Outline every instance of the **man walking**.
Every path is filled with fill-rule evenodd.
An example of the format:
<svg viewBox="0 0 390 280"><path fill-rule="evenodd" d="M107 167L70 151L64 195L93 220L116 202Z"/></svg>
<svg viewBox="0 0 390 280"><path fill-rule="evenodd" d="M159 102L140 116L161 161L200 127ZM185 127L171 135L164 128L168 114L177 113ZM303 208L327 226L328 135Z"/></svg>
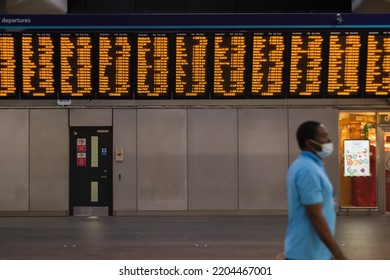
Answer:
<svg viewBox="0 0 390 280"><path fill-rule="evenodd" d="M336 213L334 205L334 196L333 187L327 176L322 159L331 155L333 151L333 144L330 139L326 128L323 124L313 121L307 121L299 126L296 136L301 153L295 160L289 168L287 176L288 216L288 225L285 240L285 258L294 260L316 260L347 259L334 238L336 219Z"/></svg>

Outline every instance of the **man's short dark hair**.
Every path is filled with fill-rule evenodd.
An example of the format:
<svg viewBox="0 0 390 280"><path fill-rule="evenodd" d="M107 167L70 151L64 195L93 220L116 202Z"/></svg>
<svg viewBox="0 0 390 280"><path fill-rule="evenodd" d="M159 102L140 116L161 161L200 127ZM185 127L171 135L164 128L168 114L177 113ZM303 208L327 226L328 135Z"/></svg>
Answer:
<svg viewBox="0 0 390 280"><path fill-rule="evenodd" d="M310 139L314 139L317 133L318 128L321 124L321 123L314 121L307 121L303 123L298 127L296 135L299 147L302 151L305 147L305 142Z"/></svg>

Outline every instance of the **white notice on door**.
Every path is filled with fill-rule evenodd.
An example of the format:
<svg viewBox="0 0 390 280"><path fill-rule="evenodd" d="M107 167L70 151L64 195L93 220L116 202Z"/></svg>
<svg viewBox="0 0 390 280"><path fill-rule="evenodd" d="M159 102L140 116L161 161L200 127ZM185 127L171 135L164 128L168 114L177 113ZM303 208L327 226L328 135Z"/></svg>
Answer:
<svg viewBox="0 0 390 280"><path fill-rule="evenodd" d="M369 140L344 140L344 176L348 177L365 176L370 176L370 148L369 144L370 144Z"/></svg>

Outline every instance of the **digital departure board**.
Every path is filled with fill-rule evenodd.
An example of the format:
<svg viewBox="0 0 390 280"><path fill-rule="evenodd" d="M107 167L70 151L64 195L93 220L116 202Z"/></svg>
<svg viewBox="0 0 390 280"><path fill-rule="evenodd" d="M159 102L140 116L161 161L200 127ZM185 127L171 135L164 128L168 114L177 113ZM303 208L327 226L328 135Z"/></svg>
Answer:
<svg viewBox="0 0 390 280"><path fill-rule="evenodd" d="M305 29L284 30L228 31L224 30L211 32L202 30L164 31L159 32L106 30L92 31L36 31L0 32L0 99L13 98L110 99L201 98L329 98L352 97L390 97L390 31L350 29L344 28L327 30Z"/></svg>
<svg viewBox="0 0 390 280"><path fill-rule="evenodd" d="M55 44L52 35L47 33L38 33L34 34L28 33L24 33L21 38L22 42L22 97L56 97L55 89L54 68L55 63L54 62L55 55L54 48Z"/></svg>
<svg viewBox="0 0 390 280"><path fill-rule="evenodd" d="M366 68L365 79L365 96L377 96L388 97L390 94L390 32L385 31L375 32L369 32L367 40Z"/></svg>
<svg viewBox="0 0 390 280"><path fill-rule="evenodd" d="M323 81L322 76L324 60L323 48L324 46L324 35L320 32L293 32L291 36L290 65L289 78L290 76L289 91L289 97L313 97L322 95L322 91Z"/></svg>
<svg viewBox="0 0 390 280"><path fill-rule="evenodd" d="M246 37L244 33L216 33L214 36L214 68L213 97L245 97L246 89L245 73L246 65L246 52L247 46L246 41Z"/></svg>
<svg viewBox="0 0 390 280"><path fill-rule="evenodd" d="M92 77L92 47L93 45L91 35L83 33L72 33L74 34L61 33L60 38L60 94L63 98L78 97L84 97L93 98Z"/></svg>
<svg viewBox="0 0 390 280"><path fill-rule="evenodd" d="M99 68L98 91L98 97L132 97L131 88L131 41L128 34L118 33L111 34L109 33L101 33L98 38L99 42Z"/></svg>
<svg viewBox="0 0 390 280"><path fill-rule="evenodd" d="M162 33L155 33L151 34L137 34L137 88L136 93L137 97L145 98L146 97L170 97L169 86L169 39L168 34Z"/></svg>
<svg viewBox="0 0 390 280"><path fill-rule="evenodd" d="M176 35L176 41L175 82L175 86L174 97L208 97L207 80L207 55L208 37L203 33L180 33Z"/></svg>
<svg viewBox="0 0 390 280"><path fill-rule="evenodd" d="M285 61L285 34L278 32L270 32L266 33L254 33L252 39L253 39L252 56L251 96L256 97L283 97L284 95L283 87L284 83L284 77L283 77Z"/></svg>
<svg viewBox="0 0 390 280"><path fill-rule="evenodd" d="M360 60L361 40L361 35L357 32L331 32L329 38L329 52L328 65L327 88L326 94L333 97L340 96L340 97L353 96L357 96L360 94L359 79Z"/></svg>
<svg viewBox="0 0 390 280"><path fill-rule="evenodd" d="M10 97L10 98L18 96L17 92L16 83L16 67L15 46L16 42L15 41L15 36L10 33L0 33L0 97Z"/></svg>

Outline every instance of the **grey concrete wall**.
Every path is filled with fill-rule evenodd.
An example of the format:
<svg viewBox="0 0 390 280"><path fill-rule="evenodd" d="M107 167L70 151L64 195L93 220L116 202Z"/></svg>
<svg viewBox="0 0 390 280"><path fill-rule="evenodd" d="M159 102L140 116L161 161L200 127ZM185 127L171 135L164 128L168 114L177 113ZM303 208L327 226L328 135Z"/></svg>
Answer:
<svg viewBox="0 0 390 280"><path fill-rule="evenodd" d="M254 109L239 109L239 130L238 134L239 140L239 200L240 210L279 210L287 208L285 185L285 180L288 161L288 130L287 109L266 109L262 110Z"/></svg>
<svg viewBox="0 0 390 280"><path fill-rule="evenodd" d="M113 162L114 212L153 211L230 211L285 210L287 206L285 196L285 178L288 166L299 152L295 137L296 127L305 120L312 119L322 122L327 126L334 141L336 153L324 162L337 192L339 188L338 138L338 110L330 108L306 109L294 108L218 109L214 108L200 109L133 109L129 108L107 109L0 109L0 116L0 167L0 211L66 211L68 207L69 126L113 126L113 148L124 148L124 162Z"/></svg>
<svg viewBox="0 0 390 280"><path fill-rule="evenodd" d="M30 111L30 211L68 211L69 205L69 139L68 110L60 110L56 109L46 110L35 109Z"/></svg>
<svg viewBox="0 0 390 280"><path fill-rule="evenodd" d="M189 210L238 210L238 160L237 109L192 109L188 111L188 168Z"/></svg>
<svg viewBox="0 0 390 280"><path fill-rule="evenodd" d="M0 211L29 211L29 147L28 143L29 131L29 117L28 110L24 109L7 109L5 110L0 110L0 167L0 176L1 180L0 187Z"/></svg>
<svg viewBox="0 0 390 280"><path fill-rule="evenodd" d="M110 109L71 109L70 112L70 118L69 125L72 126L112 126L113 121L112 120L112 110Z"/></svg>
<svg viewBox="0 0 390 280"><path fill-rule="evenodd" d="M137 113L135 109L115 109L113 113L113 149L114 153L113 172L113 207L114 211L135 211L137 208L137 122L136 117ZM122 148L124 153L124 160L120 162L115 161L115 148Z"/></svg>
<svg viewBox="0 0 390 280"><path fill-rule="evenodd" d="M187 118L185 109L138 109L137 116L138 173L138 210L187 210Z"/></svg>

